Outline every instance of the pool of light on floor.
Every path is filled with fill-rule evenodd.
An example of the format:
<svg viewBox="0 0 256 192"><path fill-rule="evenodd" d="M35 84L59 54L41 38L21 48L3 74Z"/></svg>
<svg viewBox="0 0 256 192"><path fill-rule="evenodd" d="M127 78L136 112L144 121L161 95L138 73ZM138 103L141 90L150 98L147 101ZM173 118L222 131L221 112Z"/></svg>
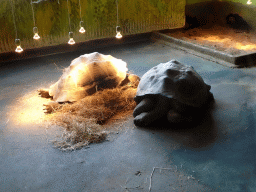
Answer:
<svg viewBox="0 0 256 192"><path fill-rule="evenodd" d="M256 52L256 44L250 43L245 43L247 44L243 43L234 41L232 38L222 38L218 36L214 35L210 35L212 36L204 37L197 37L198 40L211 42L216 43L221 43L221 46L228 48L232 48L231 47L241 50L255 50Z"/></svg>
<svg viewBox="0 0 256 192"><path fill-rule="evenodd" d="M21 125L32 124L39 124L43 122L45 120L46 116L44 112L44 108L43 104L45 104L50 101L39 96L37 91L33 91L28 93L22 97L17 99L15 103L11 106L10 107L8 115L9 118L13 123Z"/></svg>

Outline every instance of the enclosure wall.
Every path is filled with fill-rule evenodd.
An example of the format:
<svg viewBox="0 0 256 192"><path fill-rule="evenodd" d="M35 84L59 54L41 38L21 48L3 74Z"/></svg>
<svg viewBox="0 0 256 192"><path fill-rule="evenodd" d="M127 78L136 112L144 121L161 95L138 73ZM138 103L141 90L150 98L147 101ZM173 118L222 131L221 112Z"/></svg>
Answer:
<svg viewBox="0 0 256 192"><path fill-rule="evenodd" d="M255 20L256 16L256 2L251 0L252 4L247 4L247 0L220 1L214 0L216 1L206 1L202 2L199 0L189 0L187 1L186 10L186 16L193 18L196 18L198 22L201 26L208 26L210 27L217 24L220 25L226 25L226 18L229 14L233 13L237 13L238 14L251 26L254 31L256 30L256 24Z"/></svg>
<svg viewBox="0 0 256 192"><path fill-rule="evenodd" d="M0 22L1 26L0 41L0 53L12 51L15 49L15 38L19 38L24 49L63 44L68 42L70 30L74 32L74 40L77 42L83 42L89 40L107 37L114 37L116 32L116 26L121 25L122 34L126 35L131 34L147 32L154 30L166 29L183 27L185 22L185 0L123 0L118 0L118 15L117 12L117 0L40 0L34 0L31 7L31 0L6 0L0 2ZM37 41L33 40L33 29L35 25L38 29L41 38ZM80 27L79 25L81 20L84 22L86 33L81 35L78 31Z"/></svg>

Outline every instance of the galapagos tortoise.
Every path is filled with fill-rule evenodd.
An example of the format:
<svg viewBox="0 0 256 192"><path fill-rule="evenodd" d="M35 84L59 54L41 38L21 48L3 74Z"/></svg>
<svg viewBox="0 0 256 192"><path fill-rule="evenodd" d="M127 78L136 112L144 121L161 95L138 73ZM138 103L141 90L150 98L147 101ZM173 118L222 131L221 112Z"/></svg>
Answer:
<svg viewBox="0 0 256 192"><path fill-rule="evenodd" d="M175 60L172 60L166 63L162 63L152 68L142 76L138 86L135 98L137 105L133 112L134 120L134 124L138 126L147 126L166 115L169 122L171 123L190 122L201 112L207 109L209 102L213 100L213 96L210 92L211 86L206 84L202 78L191 66L187 66Z"/></svg>
<svg viewBox="0 0 256 192"><path fill-rule="evenodd" d="M72 61L69 67L65 68L63 73L59 80L55 84L51 85L49 89L42 89L38 90L40 96L46 98L50 98L54 100L46 105L46 113L51 113L60 103L71 102L71 103L79 100L89 95L93 94L97 91L109 88L114 88L118 86L121 86L130 82L134 85L138 84L139 78L138 76L131 74L127 74L127 63L110 55L106 55L95 52L94 53L86 54L80 56Z"/></svg>

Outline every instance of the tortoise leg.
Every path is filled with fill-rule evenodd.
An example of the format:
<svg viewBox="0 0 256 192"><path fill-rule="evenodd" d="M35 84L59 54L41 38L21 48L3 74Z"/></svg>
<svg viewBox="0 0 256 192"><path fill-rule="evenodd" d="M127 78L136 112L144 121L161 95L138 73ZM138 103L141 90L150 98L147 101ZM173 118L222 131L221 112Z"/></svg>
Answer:
<svg viewBox="0 0 256 192"><path fill-rule="evenodd" d="M155 102L154 100L149 98L146 98L144 99L138 104L134 110L133 115L133 117L135 117L139 115L144 112L149 112L147 111L153 110L154 106L155 106Z"/></svg>
<svg viewBox="0 0 256 192"><path fill-rule="evenodd" d="M127 85L135 87L139 87L138 86L140 79L137 75L127 73L126 78L121 82L120 86L124 86Z"/></svg>
<svg viewBox="0 0 256 192"><path fill-rule="evenodd" d="M39 89L38 91L40 96L44 98L48 98L53 99L53 97L49 95L49 90L47 89Z"/></svg>
<svg viewBox="0 0 256 192"><path fill-rule="evenodd" d="M185 123L192 122L193 118L192 116L187 116L183 115L172 109L173 110L170 110L167 114L167 118L170 123Z"/></svg>
<svg viewBox="0 0 256 192"><path fill-rule="evenodd" d="M57 102L56 102L52 101L54 102L50 102L47 104L42 105L45 106L44 110L46 114L49 114L55 111L56 111L56 110L61 108L61 104L60 104Z"/></svg>
<svg viewBox="0 0 256 192"><path fill-rule="evenodd" d="M144 112L138 115L134 118L134 124L137 126L147 126L149 125L158 119L162 117L167 114L171 106L171 102L170 99L163 97L159 97L159 99L156 104L152 111L146 112Z"/></svg>
<svg viewBox="0 0 256 192"><path fill-rule="evenodd" d="M138 87L139 81L140 83L140 78L136 75L132 74L128 74L128 78L130 83L130 86L137 87Z"/></svg>

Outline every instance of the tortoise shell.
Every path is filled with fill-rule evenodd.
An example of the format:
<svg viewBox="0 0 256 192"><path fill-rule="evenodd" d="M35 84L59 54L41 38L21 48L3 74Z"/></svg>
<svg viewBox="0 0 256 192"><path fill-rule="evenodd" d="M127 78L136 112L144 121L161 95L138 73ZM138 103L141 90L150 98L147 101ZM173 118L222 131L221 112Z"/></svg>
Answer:
<svg viewBox="0 0 256 192"><path fill-rule="evenodd" d="M95 53L85 54L80 56L72 61L70 66L64 70L63 74L57 82L50 87L49 91L49 95L52 96L54 101L59 102L73 102L85 97L94 93L98 90L105 88L113 88L119 85L126 77L127 67L127 63L110 55L104 55L97 52L93 52Z"/></svg>
<svg viewBox="0 0 256 192"><path fill-rule="evenodd" d="M211 87L205 83L201 76L194 70L192 66L188 66L181 63L175 60L172 60L166 63L162 63L152 68L143 75L138 86L137 92L135 98L136 103L140 103L144 98L149 97L155 97L160 95L176 100L180 103L194 107L200 107L204 105L208 101L210 93L209 91Z"/></svg>

